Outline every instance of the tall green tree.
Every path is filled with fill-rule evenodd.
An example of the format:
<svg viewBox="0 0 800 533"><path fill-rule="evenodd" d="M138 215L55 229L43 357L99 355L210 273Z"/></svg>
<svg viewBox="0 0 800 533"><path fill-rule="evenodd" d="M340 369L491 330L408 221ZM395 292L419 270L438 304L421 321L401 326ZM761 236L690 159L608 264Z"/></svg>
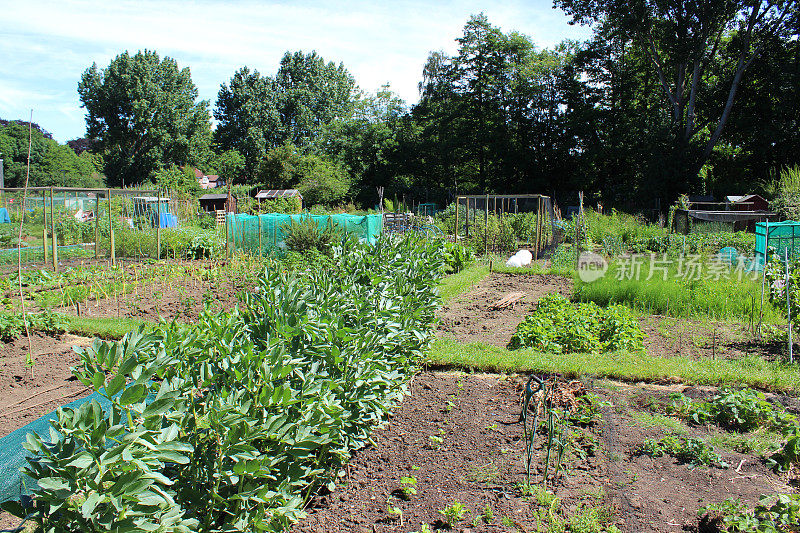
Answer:
<svg viewBox="0 0 800 533"><path fill-rule="evenodd" d="M407 112L405 103L386 85L374 94L363 93L358 96L347 116L333 121L322 128L313 145L314 150L327 156L339 163L352 178L351 192L356 199L367 204L374 204L377 200L376 186L381 186L390 191L397 185L398 177L403 171L403 165L395 157L398 147L398 134L402 124L402 119Z"/></svg>
<svg viewBox="0 0 800 533"><path fill-rule="evenodd" d="M672 161L672 174L666 194L671 197L687 191L702 192L701 171L719 142L730 116L745 73L757 58L762 57L765 43L775 36L788 37L792 15L798 4L791 0L556 0L555 5L565 10L577 23L596 24L604 31L634 45L649 61L651 68L646 71L660 86L662 111L669 117L669 129L672 140L665 148L664 159ZM723 53L731 61L721 61L719 56Z"/></svg>
<svg viewBox="0 0 800 533"><path fill-rule="evenodd" d="M278 98L274 80L261 75L257 70L252 71L247 67L243 67L234 74L229 83L223 83L218 94L214 115L218 122L214 134L216 143L223 150L236 150L245 158L244 171L248 179L253 178L260 162L264 157L268 150L282 142L280 127L281 122L278 110Z"/></svg>
<svg viewBox="0 0 800 533"><path fill-rule="evenodd" d="M551 50L538 50L529 37L515 32L505 34L490 24L484 14L470 17L460 38L458 54L450 58L440 52L431 53L423 72L420 102L411 112L420 129L416 153L422 168L424 182L437 184L456 192L499 192L510 191L539 192L563 185L576 149L575 136L568 131L566 96L568 88L572 87L574 74L570 67L576 46L568 42Z"/></svg>
<svg viewBox="0 0 800 533"><path fill-rule="evenodd" d="M336 119L345 117L352 107L354 96L355 80L342 64L327 62L315 52L308 54L299 51L294 53L287 52L282 59L275 79L276 89L279 93L278 108L280 113L283 141L301 145L307 144L316 136L320 128Z"/></svg>
<svg viewBox="0 0 800 533"><path fill-rule="evenodd" d="M83 73L78 89L82 105L86 110L87 136L98 140L97 148L103 155L109 184L114 186L139 183L151 177L158 169L172 165L200 164L208 146L210 135L210 118L207 101L198 101L198 92L192 80L189 68L180 69L175 60L168 57L161 60L156 52L147 50L130 55L127 51L119 55L103 70L94 64Z"/></svg>
<svg viewBox="0 0 800 533"><path fill-rule="evenodd" d="M34 127L31 132L31 145L30 186L89 187L103 187L104 178L99 167L103 163L87 151L78 156L73 149L54 140L39 128ZM0 159L3 159L5 183L6 187L24 187L27 165L29 131L28 124L18 121L0 125Z"/></svg>
<svg viewBox="0 0 800 533"><path fill-rule="evenodd" d="M265 76L246 67L241 68L219 91L214 115L219 123L215 133L215 142L222 150L235 149L245 157L245 172L249 180L255 179L260 163L269 151L286 143L304 147L312 143L322 128L333 121L347 116L353 106L355 81L344 66L324 61L317 53L287 52L283 57L275 77Z"/></svg>

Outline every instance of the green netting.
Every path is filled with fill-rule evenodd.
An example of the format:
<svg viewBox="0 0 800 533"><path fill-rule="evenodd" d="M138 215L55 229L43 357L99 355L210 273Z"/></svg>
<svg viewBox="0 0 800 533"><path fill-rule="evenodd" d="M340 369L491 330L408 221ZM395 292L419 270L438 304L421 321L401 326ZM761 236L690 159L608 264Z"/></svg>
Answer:
<svg viewBox="0 0 800 533"><path fill-rule="evenodd" d="M18 501L24 496L30 495L31 491L35 486L35 481L21 474L20 469L27 464L26 457L31 456L23 447L28 433L36 433L47 442L53 442L50 432L51 421L57 419L57 409L16 430L0 439L0 502L11 501ZM110 402L104 397L96 392L86 397L61 406L75 409L88 401L98 401L104 410L109 408Z"/></svg>
<svg viewBox="0 0 800 533"><path fill-rule="evenodd" d="M272 213L259 215L227 214L228 240L235 250L243 250L254 255L264 253L273 248L285 248L285 228L290 226L292 222L297 223L308 219L313 220L321 230L329 225L337 225L347 233L353 235L362 241L374 243L380 235L382 230L382 215L378 214L368 215L357 215L343 214L325 215L297 214L293 215Z"/></svg>
<svg viewBox="0 0 800 533"><path fill-rule="evenodd" d="M800 257L800 222L790 220L781 222L762 222L756 223L756 237L755 252L756 260L759 265L763 265L768 252L772 249L779 256L783 258L787 251L790 258L795 258Z"/></svg>

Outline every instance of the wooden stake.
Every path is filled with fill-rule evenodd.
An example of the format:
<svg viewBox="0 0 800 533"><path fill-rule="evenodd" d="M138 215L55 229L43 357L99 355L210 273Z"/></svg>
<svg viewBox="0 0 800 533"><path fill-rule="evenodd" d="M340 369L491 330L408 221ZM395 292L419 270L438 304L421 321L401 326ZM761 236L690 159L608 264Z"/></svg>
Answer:
<svg viewBox="0 0 800 533"><path fill-rule="evenodd" d="M22 242L22 238L27 191L29 182L30 168L30 161L32 142L32 120L33 110L31 110L31 115L29 123L29 142L27 158L26 177L21 204L19 234L19 240L17 244L18 256L18 277L20 304L24 327L28 343L28 353L26 359L26 366L30 368L31 378L34 378L34 372L33 367L35 363L35 357L33 353L32 344L25 307L21 272Z"/></svg>
<svg viewBox="0 0 800 533"><path fill-rule="evenodd" d="M55 273L58 273L58 257L56 228L55 224L54 211L54 194L53 187L50 187L50 216L51 228L52 250L52 254L53 268Z"/></svg>

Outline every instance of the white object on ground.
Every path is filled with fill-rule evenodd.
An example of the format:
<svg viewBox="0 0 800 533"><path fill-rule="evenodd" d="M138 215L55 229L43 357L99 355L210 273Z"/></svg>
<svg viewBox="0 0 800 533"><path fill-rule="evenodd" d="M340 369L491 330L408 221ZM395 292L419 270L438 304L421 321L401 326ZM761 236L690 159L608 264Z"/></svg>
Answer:
<svg viewBox="0 0 800 533"><path fill-rule="evenodd" d="M508 259L506 263L506 267L522 267L530 265L532 261L532 255L530 251L524 249L519 251Z"/></svg>

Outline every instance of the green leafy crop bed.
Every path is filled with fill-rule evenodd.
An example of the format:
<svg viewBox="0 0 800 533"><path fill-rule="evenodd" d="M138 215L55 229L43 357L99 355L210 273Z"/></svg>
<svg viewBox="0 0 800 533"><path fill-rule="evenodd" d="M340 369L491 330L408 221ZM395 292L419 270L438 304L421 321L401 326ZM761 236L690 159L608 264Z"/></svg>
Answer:
<svg viewBox="0 0 800 533"><path fill-rule="evenodd" d="M510 349L530 347L545 352L564 353L581 352L585 353L624 350L634 351L642 349L643 335L637 319L627 307L616 305L602 308L592 303L573 304L559 294L550 294L540 299L534 312L519 324L509 344Z"/></svg>
<svg viewBox="0 0 800 533"><path fill-rule="evenodd" d="M84 352L76 375L85 384L112 400L106 413L96 401L59 412L53 428L64 436L53 443L31 436L26 447L33 453L27 473L38 482L32 509L9 503L5 508L21 516L30 513L48 532L107 531L279 531L301 516L305 500L313 490L333 482L353 450L362 447L403 394L414 365L432 339L438 274L442 270L440 245L409 241L383 240L373 246L349 244L334 254L334 267L300 277L269 270L239 308L229 313L203 314L195 325L164 325L151 334L132 333L115 343L98 341Z"/></svg>

